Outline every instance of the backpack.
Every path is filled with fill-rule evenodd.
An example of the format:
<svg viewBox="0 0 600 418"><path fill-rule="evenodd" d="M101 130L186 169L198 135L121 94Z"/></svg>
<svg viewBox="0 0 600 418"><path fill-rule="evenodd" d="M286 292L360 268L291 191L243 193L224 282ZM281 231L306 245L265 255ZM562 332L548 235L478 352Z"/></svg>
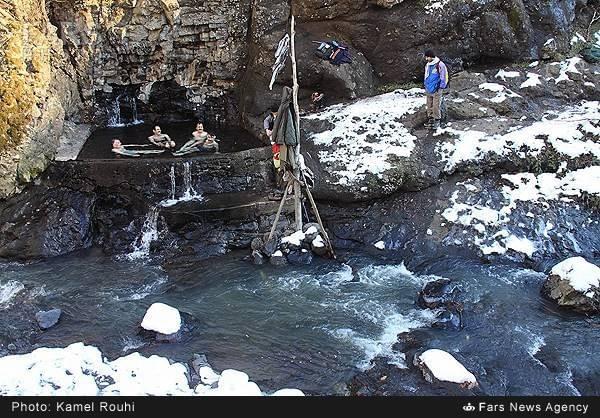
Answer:
<svg viewBox="0 0 600 418"><path fill-rule="evenodd" d="M315 55L321 59L329 61L335 65L338 65L346 63L352 63L349 52L348 47L334 40L329 41L311 41L314 43L318 43L319 45L315 51Z"/></svg>
<svg viewBox="0 0 600 418"><path fill-rule="evenodd" d="M449 65L444 61L440 59L440 62L439 61L436 65L436 67L439 75L440 71L440 63L441 61L446 66L447 78L448 78L446 87L443 90L449 89L450 87L450 80L451 70Z"/></svg>

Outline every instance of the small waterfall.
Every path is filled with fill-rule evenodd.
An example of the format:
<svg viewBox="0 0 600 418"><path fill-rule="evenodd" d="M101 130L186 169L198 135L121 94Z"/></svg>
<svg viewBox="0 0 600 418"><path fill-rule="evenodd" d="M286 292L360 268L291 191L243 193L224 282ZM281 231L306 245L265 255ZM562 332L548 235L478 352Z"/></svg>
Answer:
<svg viewBox="0 0 600 418"><path fill-rule="evenodd" d="M121 127L135 125L144 123L144 121L138 118L137 102L136 98L128 95L123 98L126 93L120 93L108 107L108 118L107 127ZM127 123L126 119L122 113L121 103L127 104L131 112L131 121Z"/></svg>
<svg viewBox="0 0 600 418"><path fill-rule="evenodd" d="M108 111L108 120L107 127L117 127L124 126L121 121L121 116L120 99L122 95L118 95L114 100L109 106Z"/></svg>
<svg viewBox="0 0 600 418"><path fill-rule="evenodd" d="M133 251L127 256L130 260L146 258L150 255L150 247L152 242L158 239L158 226L159 206L153 206L148 213L145 220L140 234L133 246Z"/></svg>
<svg viewBox="0 0 600 418"><path fill-rule="evenodd" d="M181 202L192 201L201 201L204 199L201 193L196 191L193 185L190 161L183 164L184 171L183 176L183 185L184 191L182 197L177 197L176 188L176 178L175 165L171 166L170 175L170 186L171 186L169 198L162 200L159 204L160 207L169 207Z"/></svg>
<svg viewBox="0 0 600 418"><path fill-rule="evenodd" d="M145 122L144 121L138 118L137 103L137 101L135 97L130 97L131 106L132 110L132 120L131 125L143 124Z"/></svg>
<svg viewBox="0 0 600 418"><path fill-rule="evenodd" d="M198 194L194 188L192 180L191 169L190 162L184 162L184 185L185 189L183 197L184 200L193 200L202 199L202 196Z"/></svg>
<svg viewBox="0 0 600 418"><path fill-rule="evenodd" d="M170 174L171 188L171 200L175 200L176 188L175 169L175 165L171 166Z"/></svg>

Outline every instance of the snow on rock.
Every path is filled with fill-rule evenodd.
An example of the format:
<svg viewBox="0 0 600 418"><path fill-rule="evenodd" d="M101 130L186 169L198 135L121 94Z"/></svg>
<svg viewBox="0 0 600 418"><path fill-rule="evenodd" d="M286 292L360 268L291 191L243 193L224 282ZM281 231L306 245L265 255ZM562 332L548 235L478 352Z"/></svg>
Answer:
<svg viewBox="0 0 600 418"><path fill-rule="evenodd" d="M542 292L548 298L555 301L559 306L572 309L586 314L590 314L600 313L600 268L581 257L572 257L561 262L553 267L543 285Z"/></svg>
<svg viewBox="0 0 600 418"><path fill-rule="evenodd" d="M313 133L310 137L315 144L322 147L335 146L335 151L325 149L319 152L319 159L325 169L331 166L332 174L337 178L336 183L342 185L352 184L364 179L367 173L382 177L384 172L392 167L387 160L388 156L409 157L414 149L416 139L399 120L405 115L414 113L423 106L423 89L412 89L410 90L399 90L385 94L360 100L349 105L334 105L319 113L307 116L306 119L329 121L334 125L333 129L318 133Z"/></svg>
<svg viewBox="0 0 600 418"><path fill-rule="evenodd" d="M191 394L186 375L187 369L181 364L170 364L167 359L156 356L145 358L136 353L118 359L113 362L108 362L97 348L80 343L76 343L64 348L40 348L28 354L8 356L0 358L0 395L11 395L46 396L50 395L65 396L126 395L186 395Z"/></svg>
<svg viewBox="0 0 600 418"><path fill-rule="evenodd" d="M297 389L280 389L272 394L272 396L304 396L303 392Z"/></svg>
<svg viewBox="0 0 600 418"><path fill-rule="evenodd" d="M473 244L480 248L484 255L497 254L504 254L509 250L532 257L538 249L538 244L529 238L512 234L507 228L515 223L511 216L513 212L521 202L527 202L540 206L542 211L550 207L552 201L572 202L574 197L581 197L585 194L599 196L600 192L600 166L593 166L559 175L552 173L545 173L538 175L531 173L506 174L501 177L506 183L500 190L503 203L501 207L494 206L494 202L469 203L469 194L459 200L459 190L454 192L450 199L450 205L442 212L441 217L447 222L464 227L472 228L476 233L472 240ZM540 232L547 238L548 232L555 228L551 223L546 225ZM464 187L467 192L473 192L473 187L467 181L458 185ZM528 213L529 218L536 216Z"/></svg>
<svg viewBox="0 0 600 418"><path fill-rule="evenodd" d="M521 76L520 72L516 71L506 71L502 69L498 71L498 72L495 76L495 78L499 78L503 80L504 81L506 81L506 78L516 78Z"/></svg>
<svg viewBox="0 0 600 418"><path fill-rule="evenodd" d="M527 74L527 80L523 82L520 86L521 89L534 87L542 84L540 80L540 75L535 73L529 72Z"/></svg>
<svg viewBox="0 0 600 418"><path fill-rule="evenodd" d="M325 244L321 236L319 234L312 242L312 246L316 248L320 248L325 247Z"/></svg>
<svg viewBox="0 0 600 418"><path fill-rule="evenodd" d="M581 74L577 66L583 62L582 58L574 57L561 62L558 64L561 66L560 71L560 75L555 80L555 84L565 81L571 81L567 73L577 74Z"/></svg>
<svg viewBox="0 0 600 418"><path fill-rule="evenodd" d="M373 245L375 246L375 247L380 250L384 250L385 248L385 242L383 241L379 241Z"/></svg>
<svg viewBox="0 0 600 418"><path fill-rule="evenodd" d="M203 384L207 385L211 385L219 381L220 375L214 372L212 368L208 366L202 366L199 371L199 375L201 380Z"/></svg>
<svg viewBox="0 0 600 418"><path fill-rule="evenodd" d="M567 280L574 289L582 293L586 293L593 287L600 288L600 267L588 262L582 257L573 257L563 261L552 268L550 274L560 276L563 280Z"/></svg>
<svg viewBox="0 0 600 418"><path fill-rule="evenodd" d="M305 235L309 235L318 234L319 230L314 226L310 226L305 232Z"/></svg>
<svg viewBox="0 0 600 418"><path fill-rule="evenodd" d="M161 303L154 303L148 308L140 326L147 330L156 332L167 335L176 333L180 330L182 322L180 314L178 310L168 305Z"/></svg>
<svg viewBox="0 0 600 418"><path fill-rule="evenodd" d="M600 122L600 103L595 101L583 101L578 105L569 107L560 112L547 112L541 120L528 126L510 130L503 134L489 135L484 132L472 130L462 131L451 128L440 129L439 134L448 134L453 137L453 142L443 142L437 145L436 150L442 161L446 162L445 169L448 173L453 171L457 165L466 161L481 160L490 154L503 155L513 154L523 158L539 155L544 148L549 145L562 154L573 158L588 154L600 159L600 143L590 140L586 135L596 136L600 135L600 127L596 125Z"/></svg>
<svg viewBox="0 0 600 418"><path fill-rule="evenodd" d="M7 356L0 358L0 395L17 396L95 396L99 395L116 396L155 396L178 395L188 396L196 394L203 395L242 395L259 396L263 394L255 383L250 381L247 374L233 370L226 370L219 376L211 370L201 372L202 383L194 391L188 384L188 368L180 363L172 363L166 358L154 355L147 358L135 353L119 358L112 362L108 361L96 347L76 343L64 348L39 348L28 354ZM282 389L283 394L302 396L302 392L296 389Z"/></svg>
<svg viewBox="0 0 600 418"><path fill-rule="evenodd" d="M480 90L485 90L497 93L496 96L488 100L494 103L500 103L504 102L507 98L518 98L523 97L516 93L515 93L501 84L493 83L483 83L479 85Z"/></svg>
<svg viewBox="0 0 600 418"><path fill-rule="evenodd" d="M455 383L469 389L478 386L475 376L471 373L459 362L450 354L442 350L436 349L430 349L415 357L415 365L422 369L424 375L427 381L433 382L432 377L440 381Z"/></svg>
<svg viewBox="0 0 600 418"><path fill-rule="evenodd" d="M586 43L586 38L579 33L577 31L574 36L572 38L570 42L570 45L573 46L579 43Z"/></svg>
<svg viewBox="0 0 600 418"><path fill-rule="evenodd" d="M300 247L302 243L302 242L305 238L305 234L301 231L297 231L291 235L282 238L281 243L283 244L287 243L293 246Z"/></svg>
<svg viewBox="0 0 600 418"><path fill-rule="evenodd" d="M5 308L10 306L12 299L25 288L23 284L17 281L12 280L0 285L0 308Z"/></svg>

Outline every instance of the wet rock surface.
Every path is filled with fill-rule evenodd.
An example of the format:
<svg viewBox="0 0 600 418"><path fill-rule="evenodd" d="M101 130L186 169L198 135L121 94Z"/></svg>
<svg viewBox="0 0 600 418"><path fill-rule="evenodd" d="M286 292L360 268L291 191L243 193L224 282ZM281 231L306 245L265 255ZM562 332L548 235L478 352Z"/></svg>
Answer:
<svg viewBox="0 0 600 418"><path fill-rule="evenodd" d="M62 309L52 309L48 311L40 311L36 313L35 318L39 325L42 330L48 329L52 327L57 324L62 314Z"/></svg>
<svg viewBox="0 0 600 418"><path fill-rule="evenodd" d="M600 313L600 268L581 257L574 257L563 261L553 268L550 272L542 288L542 294L549 299L554 301L561 307L569 309L586 314L596 314Z"/></svg>

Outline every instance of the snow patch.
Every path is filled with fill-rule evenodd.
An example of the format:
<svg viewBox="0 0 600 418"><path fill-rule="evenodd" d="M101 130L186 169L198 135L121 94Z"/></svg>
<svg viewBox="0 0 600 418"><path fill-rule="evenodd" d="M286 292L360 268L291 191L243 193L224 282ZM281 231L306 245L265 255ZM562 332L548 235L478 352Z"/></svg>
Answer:
<svg viewBox="0 0 600 418"><path fill-rule="evenodd" d="M302 242L305 238L305 234L301 231L296 231L296 232L289 236L285 237L281 240L282 244L288 243L294 246L299 247L300 247Z"/></svg>
<svg viewBox="0 0 600 418"><path fill-rule="evenodd" d="M535 73L529 72L527 74L527 80L523 82L520 86L521 89L533 87L537 86L542 84L540 80L541 76Z"/></svg>
<svg viewBox="0 0 600 418"><path fill-rule="evenodd" d="M320 147L335 147L335 151L325 149L319 152L319 159L325 169L336 177L336 184L347 185L358 182L370 174L383 178L383 173L391 168L388 157L409 157L414 149L416 138L400 121L403 116L415 112L422 107L424 90L420 89L402 90L360 100L350 105L334 105L319 113L307 116L306 120L323 120L333 124L334 128L327 131L311 134L310 139Z"/></svg>
<svg viewBox="0 0 600 418"><path fill-rule="evenodd" d="M181 317L178 310L168 305L161 303L154 303L148 308L140 326L145 329L167 335L177 333L181 327Z"/></svg>
<svg viewBox="0 0 600 418"><path fill-rule="evenodd" d="M373 245L375 246L375 247L380 250L384 250L385 248L385 242L383 241L379 241Z"/></svg>
<svg viewBox="0 0 600 418"><path fill-rule="evenodd" d="M553 267L550 273L552 275L558 275L563 279L568 281L573 289L585 294L594 287L600 287L600 267L588 262L582 257L572 257L561 262Z"/></svg>
<svg viewBox="0 0 600 418"><path fill-rule="evenodd" d="M154 355L147 358L135 353L119 358L112 362L108 361L96 347L76 343L64 348L39 348L28 354L7 356L0 358L0 395L17 396L121 396L214 395L263 395L259 388L245 373L233 370L226 370L219 376L218 381L213 380L216 374L202 381L217 383L216 387L200 384L193 390L188 383L188 368L180 363L172 363L166 358ZM302 392L295 389L283 389L284 393L302 397Z"/></svg>
<svg viewBox="0 0 600 418"><path fill-rule="evenodd" d="M12 280L0 285L0 308L5 308L10 306L12 299L25 288L23 284L17 281Z"/></svg>
<svg viewBox="0 0 600 418"><path fill-rule="evenodd" d="M521 76L520 72L516 71L506 71L502 69L495 75L495 78L499 78L503 80L504 81L506 81L506 78L516 78Z"/></svg>
<svg viewBox="0 0 600 418"><path fill-rule="evenodd" d="M573 158L587 154L600 158L600 144L586 138L586 134L596 136L600 135L600 129L597 125L600 120L600 103L594 101L588 102L584 101L578 105L569 107L560 112L549 112L545 114L542 120L531 125L507 132L503 134L489 135L484 132L472 130L468 131L462 131L451 128L446 128L439 131L440 134L448 134L454 137L452 142L443 142L437 145L436 150L442 160L446 162L445 171L450 172L460 163L466 161L481 160L489 154L504 155L515 154L522 158L536 156L549 144L558 152Z"/></svg>
<svg viewBox="0 0 600 418"><path fill-rule="evenodd" d="M472 387L477 385L476 378L459 362L450 354L442 350L436 349L430 349L421 354L418 358L432 373L437 380L448 382L455 383Z"/></svg>

